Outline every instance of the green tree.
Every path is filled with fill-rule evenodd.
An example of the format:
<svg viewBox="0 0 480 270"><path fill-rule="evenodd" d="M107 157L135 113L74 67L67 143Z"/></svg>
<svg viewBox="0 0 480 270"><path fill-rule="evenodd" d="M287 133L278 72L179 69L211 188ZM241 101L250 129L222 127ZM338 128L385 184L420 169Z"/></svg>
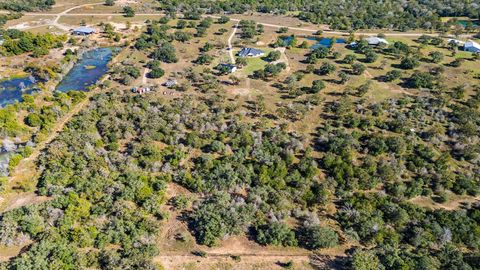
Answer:
<svg viewBox="0 0 480 270"><path fill-rule="evenodd" d="M403 69L412 69L418 67L420 64L417 58L415 57L405 57L401 60L400 67Z"/></svg>
<svg viewBox="0 0 480 270"><path fill-rule="evenodd" d="M154 79L164 77L162 76L166 73L165 72L162 68L158 67L156 67L152 69L149 73L149 77Z"/></svg>
<svg viewBox="0 0 480 270"><path fill-rule="evenodd" d="M430 52L429 55L431 57L431 61L434 63L439 63L443 60L444 56L441 52L437 51L432 51L434 52Z"/></svg>
<svg viewBox="0 0 480 270"><path fill-rule="evenodd" d="M271 51L266 57L267 61L270 61L271 62L279 60L281 56L281 53L282 52L274 50L276 51Z"/></svg>
<svg viewBox="0 0 480 270"><path fill-rule="evenodd" d="M125 17L134 17L135 15L135 11L132 7L128 6L124 6L123 8L123 12Z"/></svg>
<svg viewBox="0 0 480 270"><path fill-rule="evenodd" d="M278 222L272 222L274 223L266 224L261 226L257 229L256 238L257 242L263 245L288 246L297 246L297 241L295 238L295 234L286 224Z"/></svg>
<svg viewBox="0 0 480 270"><path fill-rule="evenodd" d="M332 64L328 62L323 62L319 69L316 72L317 74L322 75L327 75L335 71L336 69L335 65Z"/></svg>
<svg viewBox="0 0 480 270"><path fill-rule="evenodd" d="M218 23L220 24L224 24L230 21L230 18L227 16L222 16L218 19Z"/></svg>
<svg viewBox="0 0 480 270"><path fill-rule="evenodd" d="M335 231L330 228L326 227L322 227L319 225L311 225L303 228L302 231L302 235L300 241L301 244L307 248L312 250L322 248L328 248L336 246L339 244L338 235Z"/></svg>
<svg viewBox="0 0 480 270"><path fill-rule="evenodd" d="M355 270L378 270L380 265L380 262L378 258L373 251L363 250L356 250L353 255L352 258L352 269Z"/></svg>
<svg viewBox="0 0 480 270"><path fill-rule="evenodd" d="M310 93L317 93L324 89L325 87L325 83L323 81L319 80L314 80L312 84L312 87L310 89Z"/></svg>
<svg viewBox="0 0 480 270"><path fill-rule="evenodd" d="M25 123L29 126L34 127L38 127L42 125L43 123L42 119L40 117L37 113L30 113L25 119Z"/></svg>
<svg viewBox="0 0 480 270"><path fill-rule="evenodd" d="M360 75L363 74L363 73L366 69L365 65L359 63L356 63L352 64L352 73L356 75Z"/></svg>

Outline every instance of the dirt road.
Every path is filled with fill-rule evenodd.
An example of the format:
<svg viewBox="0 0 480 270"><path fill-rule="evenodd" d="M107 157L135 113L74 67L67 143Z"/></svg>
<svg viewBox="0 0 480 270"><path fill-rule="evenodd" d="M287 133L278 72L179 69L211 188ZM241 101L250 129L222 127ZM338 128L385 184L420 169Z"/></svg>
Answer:
<svg viewBox="0 0 480 270"><path fill-rule="evenodd" d="M234 27L234 29L228 40L228 44L229 56L232 64L235 64L234 52L233 51L232 41L235 36L236 33L238 29L238 22Z"/></svg>

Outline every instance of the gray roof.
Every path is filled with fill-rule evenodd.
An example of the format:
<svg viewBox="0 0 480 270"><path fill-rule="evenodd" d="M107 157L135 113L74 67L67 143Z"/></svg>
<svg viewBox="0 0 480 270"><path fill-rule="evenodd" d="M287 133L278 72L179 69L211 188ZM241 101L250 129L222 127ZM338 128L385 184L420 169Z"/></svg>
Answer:
<svg viewBox="0 0 480 270"><path fill-rule="evenodd" d="M80 33L84 33L88 34L95 33L95 29L87 27L82 27L84 26L76 28L72 31Z"/></svg>
<svg viewBox="0 0 480 270"><path fill-rule="evenodd" d="M241 57L252 56L257 56L265 53L264 52L264 51L258 49L252 48L244 48L237 54Z"/></svg>
<svg viewBox="0 0 480 270"><path fill-rule="evenodd" d="M477 43L473 41L470 40L466 42L464 46L467 48L472 47L478 49L480 49L480 44Z"/></svg>
<svg viewBox="0 0 480 270"><path fill-rule="evenodd" d="M168 88L169 87L173 86L177 84L177 81L173 79L170 79L166 81L165 84Z"/></svg>

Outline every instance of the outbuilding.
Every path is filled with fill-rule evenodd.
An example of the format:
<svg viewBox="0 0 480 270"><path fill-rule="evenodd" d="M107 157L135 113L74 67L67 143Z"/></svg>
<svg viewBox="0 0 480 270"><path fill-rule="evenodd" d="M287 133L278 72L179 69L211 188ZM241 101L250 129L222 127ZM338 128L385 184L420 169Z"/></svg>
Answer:
<svg viewBox="0 0 480 270"><path fill-rule="evenodd" d="M388 45L389 43L388 41L383 38L375 37L368 37L370 38L366 38L366 42L367 41L369 45L378 45L383 44Z"/></svg>
<svg viewBox="0 0 480 270"><path fill-rule="evenodd" d="M96 33L96 30L92 28L88 27L79 27L72 30L72 34L75 35L85 36L90 35Z"/></svg>
<svg viewBox="0 0 480 270"><path fill-rule="evenodd" d="M462 46L466 43L460 40L454 39L447 39L447 42L450 44L454 44L458 46Z"/></svg>
<svg viewBox="0 0 480 270"><path fill-rule="evenodd" d="M177 85L177 81L174 79L168 79L164 84L164 86L168 87L166 88L171 88L176 86Z"/></svg>
<svg viewBox="0 0 480 270"><path fill-rule="evenodd" d="M232 64L228 64L222 63L217 66L216 69L222 71L224 73L233 73L237 71L237 66Z"/></svg>

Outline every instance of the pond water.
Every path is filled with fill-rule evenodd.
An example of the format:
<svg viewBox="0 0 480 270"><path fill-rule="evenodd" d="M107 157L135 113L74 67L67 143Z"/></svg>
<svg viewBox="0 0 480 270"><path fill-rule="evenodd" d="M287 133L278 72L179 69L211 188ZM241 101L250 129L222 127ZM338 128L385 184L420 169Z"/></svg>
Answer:
<svg viewBox="0 0 480 270"><path fill-rule="evenodd" d="M71 90L86 91L88 87L96 83L108 70L108 64L112 57L114 49L112 48L97 48L84 53L77 63L73 67L56 88L57 91L63 92L67 92Z"/></svg>
<svg viewBox="0 0 480 270"><path fill-rule="evenodd" d="M279 39L281 40L283 44L282 43L282 47L286 47L290 46L294 38L294 36L281 36Z"/></svg>
<svg viewBox="0 0 480 270"><path fill-rule="evenodd" d="M320 47L329 47L332 45L333 39L331 38L323 38L319 39L315 37L309 37L306 39L316 41L316 45L315 43L312 47L311 45L311 49L316 49ZM338 38L339 39L335 39L335 43L338 44L345 44L346 42L344 39Z"/></svg>
<svg viewBox="0 0 480 270"><path fill-rule="evenodd" d="M30 94L36 91L35 85L37 81L34 77L30 76L31 77L24 77L8 79L0 82L0 107L4 107L5 105L14 103L22 100L22 94Z"/></svg>
<svg viewBox="0 0 480 270"><path fill-rule="evenodd" d="M459 20L458 23L459 24L463 26L464 27L466 27L468 22L469 22L470 21L466 20ZM479 27L479 25L480 21L471 21L470 22L472 22L473 27Z"/></svg>

